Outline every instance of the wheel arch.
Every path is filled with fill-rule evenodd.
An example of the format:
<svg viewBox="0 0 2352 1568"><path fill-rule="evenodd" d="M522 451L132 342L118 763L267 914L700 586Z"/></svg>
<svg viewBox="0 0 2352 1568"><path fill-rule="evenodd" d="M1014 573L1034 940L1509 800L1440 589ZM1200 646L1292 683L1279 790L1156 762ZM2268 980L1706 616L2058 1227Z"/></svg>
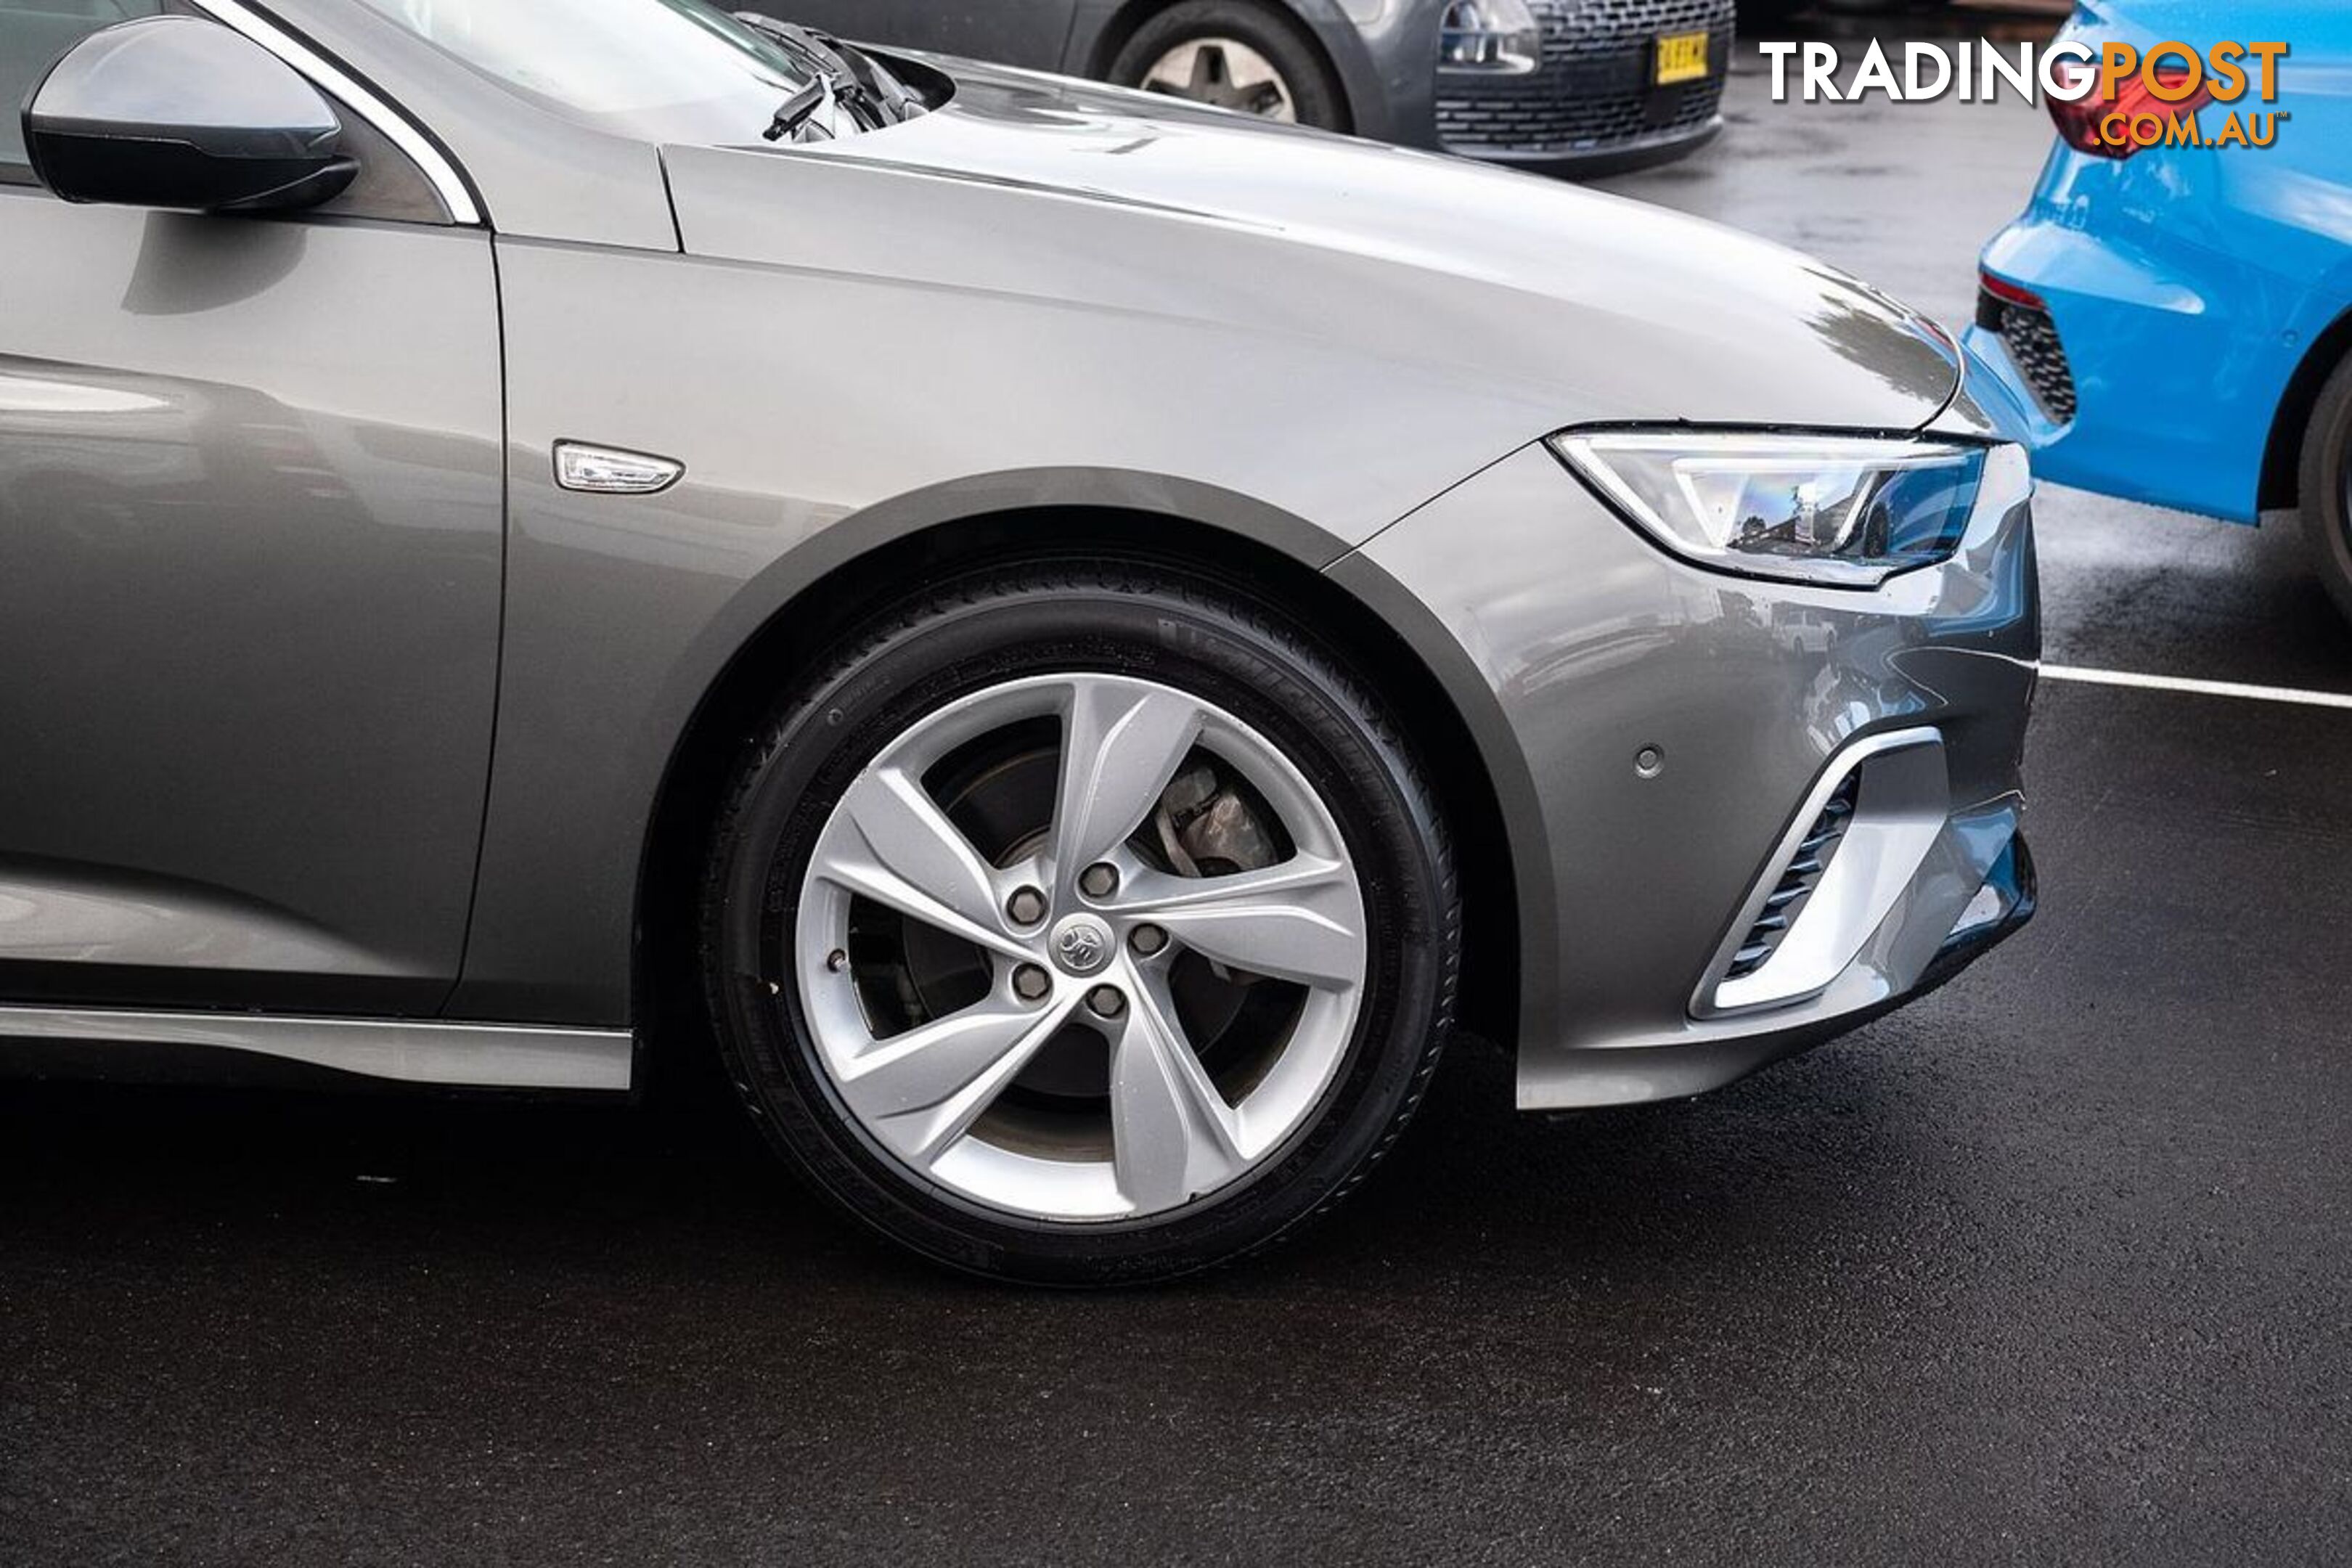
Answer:
<svg viewBox="0 0 2352 1568"><path fill-rule="evenodd" d="M2346 309L2318 333L2291 374L2273 418L2259 479L2258 510L2289 509L2300 505L2301 462L2309 425L2322 390L2339 366L2352 357L2352 309Z"/></svg>
<svg viewBox="0 0 2352 1568"><path fill-rule="evenodd" d="M708 683L674 744L656 795L638 858L632 1013L646 1038L703 1025L695 911L709 831L740 751L778 690L828 646L919 582L948 573L1083 552L1096 558L1107 553L1212 574L1289 609L1409 721L1453 832L1465 908L1464 1024L1505 1043L1517 1037L1520 992L1521 897L1487 745L1499 714L1477 723L1463 711L1461 672L1440 676L1444 649L1433 650L1325 572L1348 546L1311 524L1242 497L1164 480L1085 496L1069 478L1000 476L972 490L957 489L950 515L938 515L944 497L911 497L833 525L805 550L842 534L826 559L797 570Z"/></svg>

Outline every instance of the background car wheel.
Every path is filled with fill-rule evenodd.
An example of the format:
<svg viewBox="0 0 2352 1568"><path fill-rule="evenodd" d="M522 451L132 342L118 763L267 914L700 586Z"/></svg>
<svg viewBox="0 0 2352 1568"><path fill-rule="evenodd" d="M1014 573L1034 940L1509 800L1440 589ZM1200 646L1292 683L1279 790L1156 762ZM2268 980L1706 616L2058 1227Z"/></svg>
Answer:
<svg viewBox="0 0 2352 1568"><path fill-rule="evenodd" d="M955 582L885 618L780 706L747 754L712 847L702 913L706 977L730 1072L772 1142L847 1209L908 1247L965 1269L1048 1284L1097 1284L1167 1278L1263 1247L1349 1189L1399 1133L1434 1069L1454 1005L1460 917L1446 836L1422 775L1381 706L1330 652L1249 597L1182 574L1137 568L1024 568Z"/></svg>
<svg viewBox="0 0 2352 1568"><path fill-rule="evenodd" d="M1185 0L1149 19L1117 54L1107 74L1118 84L1192 99L1273 119L1339 131L1351 128L1343 91L1310 35L1286 13L1244 0Z"/></svg>
<svg viewBox="0 0 2352 1568"><path fill-rule="evenodd" d="M2347 620L2352 620L2352 359L2337 368L2319 395L2303 446L2300 488L2302 527L2322 580Z"/></svg>

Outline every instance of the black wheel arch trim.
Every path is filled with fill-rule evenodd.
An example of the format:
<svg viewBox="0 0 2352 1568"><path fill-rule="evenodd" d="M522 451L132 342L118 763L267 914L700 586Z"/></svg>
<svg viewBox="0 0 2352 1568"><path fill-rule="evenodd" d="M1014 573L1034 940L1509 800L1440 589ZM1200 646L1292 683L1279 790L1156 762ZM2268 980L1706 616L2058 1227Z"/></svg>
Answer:
<svg viewBox="0 0 2352 1568"><path fill-rule="evenodd" d="M2346 309L2315 337L2286 383L2273 416L2258 480L2257 510L2286 509L2300 505L2301 459L2312 418L2323 390L2338 367L2352 357L2352 309Z"/></svg>

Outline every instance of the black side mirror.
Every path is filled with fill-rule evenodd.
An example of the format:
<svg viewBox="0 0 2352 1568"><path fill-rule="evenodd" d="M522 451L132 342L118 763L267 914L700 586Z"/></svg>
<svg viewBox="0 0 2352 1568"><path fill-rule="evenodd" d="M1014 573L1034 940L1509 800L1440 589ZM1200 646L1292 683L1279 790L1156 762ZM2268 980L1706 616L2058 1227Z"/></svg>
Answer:
<svg viewBox="0 0 2352 1568"><path fill-rule="evenodd" d="M44 185L68 201L223 212L280 211L317 205L341 193L358 173L357 162L339 152L342 127L332 107L306 79L257 44L224 26L194 16L165 15L127 22L91 34L58 59L22 110L26 146L34 173Z"/></svg>

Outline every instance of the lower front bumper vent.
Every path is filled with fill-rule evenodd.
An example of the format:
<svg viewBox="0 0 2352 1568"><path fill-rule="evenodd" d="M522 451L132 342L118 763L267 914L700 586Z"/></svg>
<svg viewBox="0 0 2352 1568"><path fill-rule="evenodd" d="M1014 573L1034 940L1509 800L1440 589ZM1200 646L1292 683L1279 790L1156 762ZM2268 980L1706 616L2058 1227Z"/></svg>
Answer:
<svg viewBox="0 0 2352 1568"><path fill-rule="evenodd" d="M1771 958L1779 944L1821 882L1853 816L1859 792L1859 774L1848 774L1814 822L1777 885L1766 900L1763 910L1736 952L1724 978L1737 980L1755 973Z"/></svg>
<svg viewBox="0 0 2352 1568"><path fill-rule="evenodd" d="M1801 1004L1823 992L1857 958L1903 898L1947 826L1950 801L1941 736L1931 727L1871 736L1846 748L1817 784L1737 915L1691 1009L1700 1018Z"/></svg>

